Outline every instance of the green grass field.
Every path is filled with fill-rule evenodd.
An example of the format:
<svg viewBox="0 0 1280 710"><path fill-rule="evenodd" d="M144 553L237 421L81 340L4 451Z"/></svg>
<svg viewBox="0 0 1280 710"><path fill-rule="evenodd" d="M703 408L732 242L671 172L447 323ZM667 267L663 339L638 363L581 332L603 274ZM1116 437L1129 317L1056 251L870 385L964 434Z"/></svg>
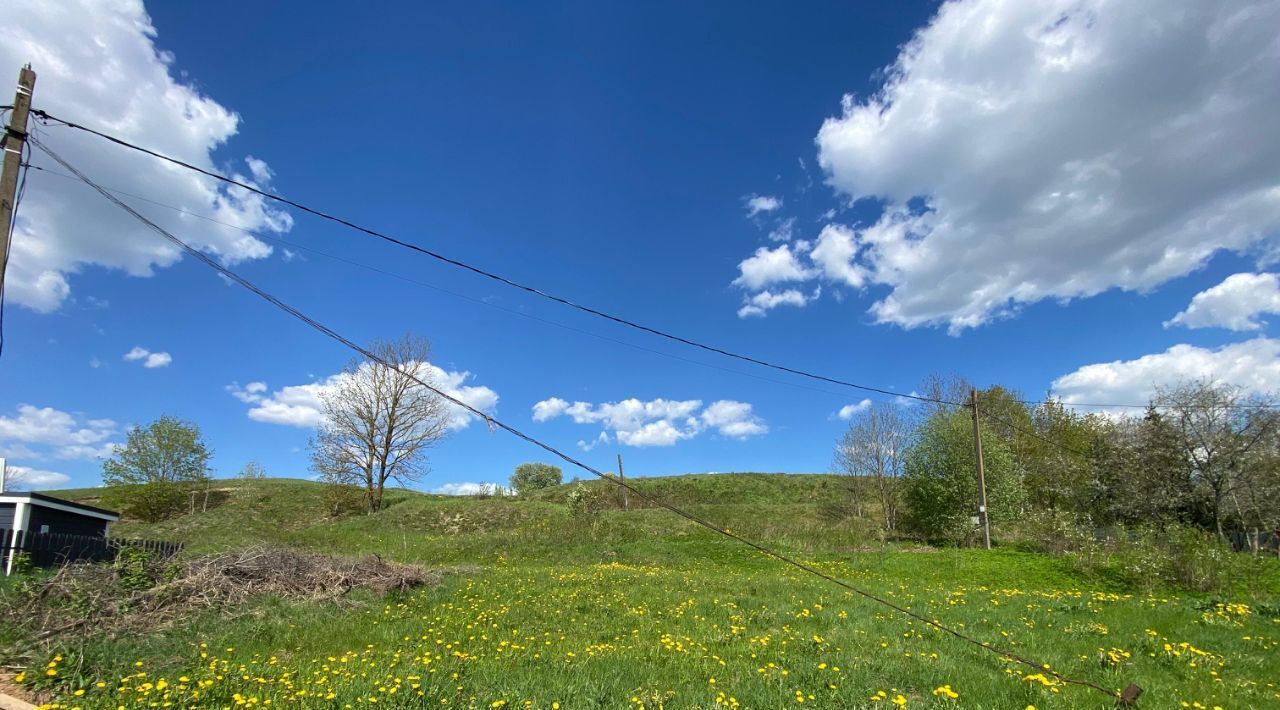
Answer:
<svg viewBox="0 0 1280 710"><path fill-rule="evenodd" d="M319 486L302 480L226 481L226 501L214 509L153 525L123 523L120 534L185 541L193 553L266 542L354 555L365 554L452 570L441 586L389 598L358 597L338 606L265 599L230 614L207 612L149 635L110 639L91 636L32 666L23 681L60 689L54 706L82 708L288 706L299 707L774 708L800 706L843 708L935 707L1014 708L1113 707L1115 701L1092 689L1059 684L1049 674L998 657L656 509L605 512L592 522L570 517L563 502L567 487L540 492L533 500L449 498L397 491L377 515L324 518ZM832 500L847 500L846 481L830 476L729 474L642 480L645 489L754 539L773 544L834 576L998 646L1050 664L1053 670L1116 689L1134 681L1145 689L1141 707L1280 708L1280 564L1268 563L1221 598L1162 589L1135 591L1105 577L1083 576L1068 558L1013 551L946 550L880 544L872 520L836 516ZM77 500L92 500L95 490L60 492Z"/></svg>

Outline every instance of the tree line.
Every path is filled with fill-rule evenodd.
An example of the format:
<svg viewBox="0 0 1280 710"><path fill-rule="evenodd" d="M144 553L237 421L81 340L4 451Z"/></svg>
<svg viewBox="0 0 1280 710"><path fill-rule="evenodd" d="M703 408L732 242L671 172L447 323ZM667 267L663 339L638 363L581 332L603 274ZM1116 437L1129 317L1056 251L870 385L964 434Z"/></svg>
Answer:
<svg viewBox="0 0 1280 710"><path fill-rule="evenodd" d="M1201 528L1223 538L1239 532L1255 550L1262 535L1280 529L1280 416L1273 399L1246 393L1233 386L1201 379L1158 389L1144 410L1133 413L1082 411L1054 400L1032 404L1000 385L976 391L991 526L1011 530L1021 521L1047 517L1095 527L1184 525ZM972 408L932 404L911 406L882 401L857 412L835 446L834 468L867 482L880 507L882 527L890 534L912 535L956 545L975 541L978 496ZM955 402L969 401L971 388L961 377L930 377L923 389L929 397Z"/></svg>

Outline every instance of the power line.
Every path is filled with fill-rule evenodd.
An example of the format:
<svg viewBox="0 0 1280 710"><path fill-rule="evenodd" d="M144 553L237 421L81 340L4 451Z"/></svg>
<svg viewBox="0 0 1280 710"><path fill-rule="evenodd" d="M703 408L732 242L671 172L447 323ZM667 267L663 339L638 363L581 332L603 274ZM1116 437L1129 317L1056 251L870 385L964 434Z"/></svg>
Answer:
<svg viewBox="0 0 1280 710"><path fill-rule="evenodd" d="M94 135L116 144L174 164L344 226L506 285L618 324L713 353L815 380L894 397L944 404L960 404L917 395L901 393L882 388L859 384L775 363L710 345L620 317L516 281L501 275L444 255L437 252L309 206L252 185L135 144L118 137L54 116L42 110L33 109L32 113L43 119Z"/></svg>
<svg viewBox="0 0 1280 710"><path fill-rule="evenodd" d="M490 307L503 312L638 350L721 371L753 378L770 383L818 392L838 397L837 393L807 385L768 378L695 360L602 335L505 307L370 265L326 252L312 247L249 229L205 215L106 185L100 185L103 189L245 233L251 236L289 246L353 266L453 296L476 304ZM1058 448L1078 456L1087 457L1087 454L1072 449L984 410L979 410L987 417ZM25 162L24 167L87 185L74 176ZM939 399L939 405L955 407L972 405L948 405ZM1013 400L1020 403L1027 400Z"/></svg>
<svg viewBox="0 0 1280 710"><path fill-rule="evenodd" d="M644 352L707 368L751 378L768 383L826 394L833 397L844 398L841 393L800 383L770 378L755 374L689 358L622 340L510 308L358 261L275 236L252 230L202 214L99 183L105 190L245 233L256 238L287 246L414 285L449 295L459 299L490 308L509 314ZM27 168L36 170L41 173L84 184L72 175L29 163L23 163Z"/></svg>
<svg viewBox="0 0 1280 710"><path fill-rule="evenodd" d="M1237 409L1273 409L1280 408L1280 404L1259 402L1216 405L1182 405L1164 404L1154 401L1145 404L1119 403L1068 402L1060 399L1037 400L1016 399L1011 400L1021 404L1032 405L1047 405L1051 404L1068 407L1075 407L1101 409L1116 408L1143 409L1144 410L1152 408L1157 409L1179 407L1194 409L1212 408Z"/></svg>
<svg viewBox="0 0 1280 710"><path fill-rule="evenodd" d="M290 315L370 360L409 379L451 403L483 419L491 426L500 428L566 462L628 491L684 519L749 547L763 554L907 616L931 627L1005 658L1049 674L1061 682L1090 688L1122 701L1129 697L1136 697L1133 685L1122 693L1087 680L1073 678L1063 675L1046 664L1037 662L967 635L942 623L829 575L813 567L712 523L636 488L631 484L608 475L537 439L420 379L268 293L157 225L107 190L94 182L33 136L32 143L105 198L168 240L186 253Z"/></svg>
<svg viewBox="0 0 1280 710"><path fill-rule="evenodd" d="M1058 448L1068 453L1084 458L1090 458L1090 454L1075 449L1067 446L1035 431L1024 427L981 408L977 410L984 416L997 422L1005 425L1015 430Z"/></svg>
<svg viewBox="0 0 1280 710"><path fill-rule="evenodd" d="M39 109L32 109L31 113L46 121L54 121L67 127L86 132L122 146L191 170L363 233L538 296L604 319L693 347L754 364L821 381L898 398L957 406L968 406L964 403L896 392L882 388L858 384L741 354L680 336L587 306L428 249L298 202L255 186L135 144L123 139L53 115ZM1076 407L1101 408L1145 408L1164 405L1121 403L1068 403L1057 400L1016 400L1021 403L1030 405L1053 404ZM1229 408L1280 408L1280 405L1256 404L1241 404Z"/></svg>

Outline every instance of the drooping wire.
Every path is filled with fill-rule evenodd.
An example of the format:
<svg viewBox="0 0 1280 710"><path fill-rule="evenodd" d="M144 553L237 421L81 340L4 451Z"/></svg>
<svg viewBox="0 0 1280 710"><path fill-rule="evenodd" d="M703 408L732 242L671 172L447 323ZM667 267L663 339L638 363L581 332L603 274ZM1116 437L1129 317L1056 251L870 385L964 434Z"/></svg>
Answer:
<svg viewBox="0 0 1280 710"><path fill-rule="evenodd" d="M37 108L30 111L42 121L50 121L91 134L123 147L146 154L314 215L484 277L615 323L713 353L815 380L903 399L966 407L964 402L952 402L855 383L756 358L697 341L599 310L453 258L290 199L255 186L138 145L113 135L58 117ZM1067 403L1060 400L1017 400L1027 405L1060 404L1073 407L1104 408L1147 408L1152 404L1112 403ZM1237 408L1280 408L1280 404L1256 404L1233 405Z"/></svg>
<svg viewBox="0 0 1280 710"><path fill-rule="evenodd" d="M54 121L67 127L89 133L126 148L146 154L196 172L368 235L509 286L594 316L666 339L727 357L815 380L893 397L934 403L959 404L913 394L906 394L883 388L859 384L772 362L707 344L599 310L453 258L432 250L306 205L247 183L135 144L120 138L52 115L42 110L34 109L30 112L45 121Z"/></svg>
<svg viewBox="0 0 1280 710"><path fill-rule="evenodd" d="M1033 429L1029 429L979 407L978 411L984 417L993 420L1010 428L1048 444L1066 452L1085 459L1092 458L1089 453L1083 452L1063 444L1037 432Z"/></svg>
<svg viewBox="0 0 1280 710"><path fill-rule="evenodd" d="M414 285L449 295L468 302L611 343L687 363L778 385L822 393L834 397L845 397L841 393L797 382L771 378L756 374L685 357L677 354L651 348L566 324L451 290L443 287L276 236L248 229L241 226L107 185L101 186L117 195L131 198L244 233L253 237L303 251ZM48 168L27 163L27 167L43 174L55 176L72 181L78 185L85 185L74 176Z"/></svg>
<svg viewBox="0 0 1280 710"><path fill-rule="evenodd" d="M1066 676L1044 663L1038 662L963 633L938 621L832 576L810 565L760 544L649 494L622 480L605 473L439 389L346 337L284 302L235 273L208 255L178 238L93 181L33 136L30 142L108 200L197 260L293 317L366 358L370 361L409 379L447 401L486 421L489 425L503 430L582 470L622 488L634 495L697 525L751 548L762 554L833 584L847 591L884 606L931 627L1004 658L1033 668L1064 683L1090 688L1123 701L1127 694L1090 681Z"/></svg>

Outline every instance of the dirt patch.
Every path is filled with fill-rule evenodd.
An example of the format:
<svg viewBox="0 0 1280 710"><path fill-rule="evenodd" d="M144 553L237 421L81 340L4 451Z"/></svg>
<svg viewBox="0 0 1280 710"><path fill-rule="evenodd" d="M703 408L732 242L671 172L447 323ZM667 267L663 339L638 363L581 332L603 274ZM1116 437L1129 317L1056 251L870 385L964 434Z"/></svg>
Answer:
<svg viewBox="0 0 1280 710"><path fill-rule="evenodd" d="M12 681L12 675L4 674L0 676L0 710L24 710L35 707L39 699L33 695L26 689Z"/></svg>

